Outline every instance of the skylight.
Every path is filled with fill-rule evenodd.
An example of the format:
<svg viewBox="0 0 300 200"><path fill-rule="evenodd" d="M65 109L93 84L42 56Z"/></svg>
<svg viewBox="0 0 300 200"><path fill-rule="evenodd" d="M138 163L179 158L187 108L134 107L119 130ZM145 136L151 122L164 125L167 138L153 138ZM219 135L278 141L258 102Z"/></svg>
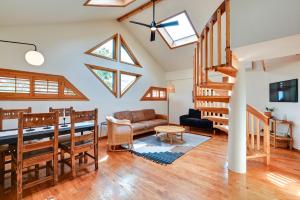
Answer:
<svg viewBox="0 0 300 200"><path fill-rule="evenodd" d="M167 43L170 48L174 48L193 43L197 41L198 40L198 36L195 29L190 20L188 16L186 11L184 11L174 16L162 21L161 23L165 23L173 21L178 21L180 25L176 26L172 26L159 29L158 30L159 32Z"/></svg>
<svg viewBox="0 0 300 200"><path fill-rule="evenodd" d="M110 7L108 6L113 7L122 7L126 6L135 1L136 0L87 0L85 4L83 5L88 6L97 6Z"/></svg>

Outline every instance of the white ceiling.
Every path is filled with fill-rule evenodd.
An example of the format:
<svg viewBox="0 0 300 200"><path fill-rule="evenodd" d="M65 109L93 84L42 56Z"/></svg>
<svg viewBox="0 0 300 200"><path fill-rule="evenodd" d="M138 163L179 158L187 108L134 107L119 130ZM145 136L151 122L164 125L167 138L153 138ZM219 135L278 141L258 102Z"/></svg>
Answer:
<svg viewBox="0 0 300 200"><path fill-rule="evenodd" d="M155 42L150 42L150 31L146 28L135 25L128 22L130 20L138 21L147 23L151 23L152 15L152 9L147 9L123 23L136 37L142 44L150 53L161 65L167 71L179 70L193 67L193 52L196 45L190 45L171 50L163 40L158 33ZM190 18L198 33L201 32L204 26L207 22L212 14L216 9L224 0L165 0L157 5L156 14L157 21L160 21L171 16L180 12L186 10Z"/></svg>
<svg viewBox="0 0 300 200"><path fill-rule="evenodd" d="M245 62L257 61L264 60L269 60L271 59L292 56L298 54L300 54L300 34L290 36L273 40L263 42L233 49L233 52L236 54L240 61Z"/></svg>
<svg viewBox="0 0 300 200"><path fill-rule="evenodd" d="M124 8L92 7L86 7L82 6L85 0L1 0L0 5L0 26L35 25L59 23L65 23L85 21L91 21L107 19L114 19L150 0L136 0L135 2ZM171 50L158 34L156 42L150 42L150 30L136 25L131 24L127 21L132 20L148 23L150 23L152 18L152 9L148 9L122 23L136 38L147 50L152 56L166 71L170 71L183 69L192 68L193 64L193 50L195 46L191 45ZM165 0L157 5L157 21L161 20L185 10L187 11L195 27L198 32L202 31L204 25L217 7L221 4L223 0Z"/></svg>
<svg viewBox="0 0 300 200"><path fill-rule="evenodd" d="M146 0L138 0L126 7L115 7L111 8L105 7L98 7L82 6L87 0L1 0L0 5L0 26L30 25L73 22L109 19L115 19L121 15L126 13L138 6L148 1Z"/></svg>

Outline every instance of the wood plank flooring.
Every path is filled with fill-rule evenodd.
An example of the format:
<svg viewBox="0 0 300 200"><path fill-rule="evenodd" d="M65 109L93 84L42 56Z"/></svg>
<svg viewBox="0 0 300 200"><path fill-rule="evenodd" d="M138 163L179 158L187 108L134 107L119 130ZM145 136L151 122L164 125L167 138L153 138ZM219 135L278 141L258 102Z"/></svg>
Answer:
<svg viewBox="0 0 300 200"><path fill-rule="evenodd" d="M144 159L126 152L106 153L106 140L101 140L99 151L99 170L95 172L92 164L88 170L84 170L79 173L79 177L73 180L69 178L67 173L54 188L49 184L44 184L32 189L25 191L23 196L27 200L53 199L66 200L93 200L100 199L117 200L119 199L124 200L131 199L136 200L155 199L187 200L200 199L204 200L209 199L215 200L222 199L251 199L255 200L264 199L300 199L300 153L282 149L272 149L271 164L268 168L261 161L248 161L248 171L246 175L235 174L227 170L226 154L227 150L227 137L223 135L216 135L210 140L202 144L189 152L169 166L163 166ZM0 199L13 199L13 194L8 194ZM65 171L69 171L68 166Z"/></svg>

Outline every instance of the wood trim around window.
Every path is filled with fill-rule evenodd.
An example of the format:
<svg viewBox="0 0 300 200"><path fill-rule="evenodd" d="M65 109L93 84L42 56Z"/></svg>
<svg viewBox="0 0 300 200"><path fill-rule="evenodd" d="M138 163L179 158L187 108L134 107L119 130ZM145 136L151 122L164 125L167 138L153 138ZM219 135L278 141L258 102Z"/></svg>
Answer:
<svg viewBox="0 0 300 200"><path fill-rule="evenodd" d="M119 91L120 95L119 93L120 98L124 96L135 84L142 76L143 75L139 74L123 71L120 71L119 76ZM121 88L121 76L122 74L134 76L136 77L136 80L122 93Z"/></svg>
<svg viewBox="0 0 300 200"><path fill-rule="evenodd" d="M53 101L51 100L64 101L66 100L71 101L88 101L89 99L82 93L70 82L63 76L57 75L38 73L34 72L22 71L8 69L0 68L0 77L4 79L26 79L29 83L28 90L26 93L16 92L18 91L12 92L4 92L0 91L0 101L8 101L6 100L15 101ZM53 93L48 93L50 94L44 93L45 94L35 92L35 81L39 81L39 80L47 82L53 82L57 83L57 91ZM73 95L65 95L65 89L68 89L72 91ZM14 87L18 87L16 82ZM6 88L3 85L2 88ZM4 84L6 82L1 82Z"/></svg>
<svg viewBox="0 0 300 200"><path fill-rule="evenodd" d="M106 88L116 97L118 97L118 80L117 75L118 71L114 69L107 68L99 66L87 64L85 64L86 66L92 73ZM93 70L93 69L97 70L101 70L105 71L112 72L114 77L113 78L114 83L113 84L113 90L110 89L102 79L98 76L97 75Z"/></svg>
<svg viewBox="0 0 300 200"><path fill-rule="evenodd" d="M183 13L185 13L187 17L187 18L191 25L194 31L195 32L198 39L198 40L193 42L189 42L184 44L172 47L163 35L161 31L163 30L158 29L158 32L159 34L170 49L174 49L178 48L192 44L197 43L199 39L199 35L188 14L186 10L185 10L183 11L182 11L167 18L158 22L158 24L159 24L174 17ZM166 31L164 31L165 33L169 35L170 34ZM184 40L183 38L182 40ZM171 36L170 37L171 39Z"/></svg>
<svg viewBox="0 0 300 200"><path fill-rule="evenodd" d="M167 88L161 87L157 87L151 86L146 92L141 99L141 101L167 101ZM156 90L159 92L159 96L157 97L153 97L153 91ZM160 96L160 92L164 92L164 97L162 97ZM150 97L147 96L150 95Z"/></svg>
<svg viewBox="0 0 300 200"><path fill-rule="evenodd" d="M140 63L137 59L132 51L129 47L127 43L124 39L120 33L120 38L119 53L119 62L121 63L130 65L142 68L141 64ZM131 58L136 64L126 63L128 62L121 61L121 47L123 43L124 46L127 51L127 52Z"/></svg>
<svg viewBox="0 0 300 200"><path fill-rule="evenodd" d="M118 33L115 34L109 38L102 42L98 44L94 47L86 51L85 54L101 58L110 60L114 61L117 61L118 59L118 50L117 50L119 45L119 41L117 40L119 40ZM111 58L107 57L92 53L92 52L100 47L110 40L114 40L113 57L114 58Z"/></svg>
<svg viewBox="0 0 300 200"><path fill-rule="evenodd" d="M116 0L114 4L113 0L110 0L113 2L110 4L91 4L89 3L93 0L88 0L82 5L84 6L99 7L125 7L132 3L136 1L137 0L124 0L121 2L117 1Z"/></svg>

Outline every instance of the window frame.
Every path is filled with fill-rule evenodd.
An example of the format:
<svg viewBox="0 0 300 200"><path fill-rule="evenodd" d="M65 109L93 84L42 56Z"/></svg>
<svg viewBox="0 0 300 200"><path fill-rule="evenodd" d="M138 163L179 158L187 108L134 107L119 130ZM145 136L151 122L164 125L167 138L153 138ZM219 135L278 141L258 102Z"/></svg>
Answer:
<svg viewBox="0 0 300 200"><path fill-rule="evenodd" d="M85 64L86 66L92 73L106 88L116 97L118 97L118 77L117 79L118 70L104 67L100 66L93 65L89 64ZM114 73L113 74L113 90L110 89L107 85L93 70L100 70L110 72Z"/></svg>
<svg viewBox="0 0 300 200"><path fill-rule="evenodd" d="M163 87L159 87L151 86L145 93L141 99L139 100L142 101L167 101L168 95L168 93L167 88ZM157 97L153 97L153 91L156 90L159 92L159 96ZM160 94L162 93L160 92L164 92L165 96L163 99ZM150 94L150 97L147 96Z"/></svg>
<svg viewBox="0 0 300 200"><path fill-rule="evenodd" d="M133 66L142 68L142 66L132 51L129 47L127 43L122 36L123 35L120 35L119 46L119 62L125 64ZM129 63L121 60L121 50L123 44L125 50L133 61L134 61L135 64Z"/></svg>
<svg viewBox="0 0 300 200"><path fill-rule="evenodd" d="M187 19L189 22L191 26L195 33L195 35L194 35L187 36L183 38L177 40L173 40L173 39L169 32L164 28L159 28L157 29L159 34L163 39L170 49L174 49L178 48L192 44L197 43L197 42L199 39L199 35L196 29L191 20L191 19L186 10L184 10L163 20L162 20L158 23L163 23L163 22L175 17L184 13L186 15ZM173 43L178 42L193 36L196 36L197 38L197 40L196 41L186 42L182 42L182 44L177 45ZM165 37L167 36L168 38Z"/></svg>
<svg viewBox="0 0 300 200"><path fill-rule="evenodd" d="M16 101L20 100L25 101L30 101L34 100L45 101L60 100L83 101L88 101L89 99L74 86L63 76L57 75L38 73L34 72L22 71L8 69L0 68L0 77L15 78L29 79L30 83L29 89L30 87L29 93L16 93L10 92L8 93L4 92L0 92L0 101L5 101L9 100ZM52 81L57 82L58 86L58 94L45 94L35 93L35 81L37 80L48 81ZM76 95L67 95L63 92L66 87L73 91Z"/></svg>
<svg viewBox="0 0 300 200"><path fill-rule="evenodd" d="M118 2L117 0L114 4L113 2L109 4L110 3L102 4L93 4L89 3L93 0L88 0L82 5L85 6L100 7L125 7L132 3L136 1L137 0L122 0L122 2Z"/></svg>
<svg viewBox="0 0 300 200"><path fill-rule="evenodd" d="M118 61L118 52L117 48L118 50L119 40L118 33L115 34L109 38L98 44L92 48L86 51L85 54L101 58L110 60L114 61ZM108 57L100 55L93 53L93 51L94 51L105 44L106 43L110 41L111 40L115 41L114 42L113 49L113 58Z"/></svg>
<svg viewBox="0 0 300 200"><path fill-rule="evenodd" d="M121 71L120 69L119 74L119 96L120 98L124 96L135 84L142 76L141 74L134 73L125 71ZM122 85L122 80L121 78L122 74L127 75L135 76L136 78L134 82L128 87L127 87L123 93L122 92L122 87L121 83Z"/></svg>

